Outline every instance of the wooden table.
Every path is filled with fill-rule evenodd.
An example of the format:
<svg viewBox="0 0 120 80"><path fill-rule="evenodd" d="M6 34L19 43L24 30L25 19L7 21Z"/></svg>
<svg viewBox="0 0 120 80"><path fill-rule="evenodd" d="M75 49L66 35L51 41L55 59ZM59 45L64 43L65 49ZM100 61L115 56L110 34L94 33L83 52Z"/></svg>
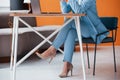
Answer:
<svg viewBox="0 0 120 80"><path fill-rule="evenodd" d="M39 14L35 14L19 13L12 13L9 15L14 17L13 26L12 40L12 44L11 57L11 63L10 67L12 71L13 70L12 76L13 74L12 80L16 80L16 67L20 64L32 54L39 48L43 45L45 45L43 44L47 42L51 44L53 43L48 40L55 35L55 34L61 30L61 28L63 28L65 25L70 24L68 23L74 19L75 21L76 28L78 36L80 48L81 56L82 67L83 73L83 79L86 80L85 67L84 58L82 44L81 34L80 27L80 22L79 20L81 16L85 16L85 14L68 14L52 13L48 14L48 13ZM65 23L58 29L56 30L46 38L47 37L45 37L37 31L30 26L30 25L20 18L21 17L71 17L71 19L70 19ZM26 25L26 26L32 30L38 35L44 39L43 41L34 48L26 55L20 60L17 62L17 56L18 40L18 35L19 21ZM60 51L62 52L61 49Z"/></svg>

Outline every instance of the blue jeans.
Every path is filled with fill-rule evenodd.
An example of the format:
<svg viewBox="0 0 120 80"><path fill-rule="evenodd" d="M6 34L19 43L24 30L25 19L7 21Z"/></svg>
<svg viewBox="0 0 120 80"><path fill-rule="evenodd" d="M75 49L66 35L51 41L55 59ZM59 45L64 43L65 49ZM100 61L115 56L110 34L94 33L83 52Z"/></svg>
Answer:
<svg viewBox="0 0 120 80"><path fill-rule="evenodd" d="M75 40L77 36L77 34L75 26L72 26L71 23L71 21L69 24L62 28L60 32L58 34L54 41L53 40L52 46L54 46L57 50L64 42L64 57L63 61L67 62L72 63L72 58L74 50L75 42Z"/></svg>
<svg viewBox="0 0 120 80"><path fill-rule="evenodd" d="M57 50L64 42L64 60L62 61L66 61L71 63L72 61L73 52L74 52L75 39L77 39L77 34L74 20L72 20L72 21L62 28L53 42L52 44ZM93 38L94 41L96 34L99 32L95 33L97 32L93 32L93 29L95 28L91 27L91 26L88 22L84 22L88 20L86 18L82 18L81 20L80 27L81 25L80 29L81 27L81 33L82 37L89 37ZM98 41L99 44L102 40L103 38L104 40L105 36L106 35L109 33L105 34L101 36L99 37L97 41Z"/></svg>

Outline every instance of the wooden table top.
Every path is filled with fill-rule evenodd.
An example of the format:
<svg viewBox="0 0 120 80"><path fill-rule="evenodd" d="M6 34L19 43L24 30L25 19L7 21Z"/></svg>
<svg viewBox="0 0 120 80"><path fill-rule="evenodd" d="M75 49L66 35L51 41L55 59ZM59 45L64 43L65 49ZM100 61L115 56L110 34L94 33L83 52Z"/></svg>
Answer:
<svg viewBox="0 0 120 80"><path fill-rule="evenodd" d="M69 13L65 14L59 13L43 13L39 14L25 13L10 13L10 16L14 16L25 17L54 17L52 16L56 17L60 17L67 16L65 17L69 16L67 17L76 16L85 16L85 14L79 14Z"/></svg>

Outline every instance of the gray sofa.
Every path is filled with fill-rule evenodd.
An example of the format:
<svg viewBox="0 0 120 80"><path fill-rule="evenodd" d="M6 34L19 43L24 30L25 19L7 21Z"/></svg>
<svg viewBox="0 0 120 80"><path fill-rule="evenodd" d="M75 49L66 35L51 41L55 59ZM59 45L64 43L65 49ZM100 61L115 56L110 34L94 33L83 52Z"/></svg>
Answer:
<svg viewBox="0 0 120 80"><path fill-rule="evenodd" d="M33 48L40 42L44 39L41 38L33 32L25 32L21 34L19 34L19 35L18 39L19 37L18 44L19 44L18 47L18 57L19 57L23 56L27 53ZM7 34L2 34L1 32L0 37L0 57L10 57L11 51L12 33L11 35L11 33ZM9 16L9 13L7 13L1 14L0 12L0 30L4 29L6 30L13 29L9 27L8 22L9 18L12 22L13 18ZM21 18L23 19L31 25L34 26L36 26L36 19L34 18ZM50 46L48 43L44 43L46 44L41 47L38 49L42 52L43 51ZM40 31L44 36L48 36L52 31L53 33L53 30L49 31ZM21 28L25 27L25 25L21 23L20 22L20 26ZM52 40L55 38L50 39Z"/></svg>

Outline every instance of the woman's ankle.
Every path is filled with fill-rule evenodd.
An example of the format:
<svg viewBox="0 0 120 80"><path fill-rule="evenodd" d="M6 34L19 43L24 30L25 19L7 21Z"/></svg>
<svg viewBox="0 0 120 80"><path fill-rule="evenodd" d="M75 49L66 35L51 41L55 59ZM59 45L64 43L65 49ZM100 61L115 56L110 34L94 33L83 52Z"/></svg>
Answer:
<svg viewBox="0 0 120 80"><path fill-rule="evenodd" d="M56 53L56 48L54 46L50 46L48 49L54 53Z"/></svg>

